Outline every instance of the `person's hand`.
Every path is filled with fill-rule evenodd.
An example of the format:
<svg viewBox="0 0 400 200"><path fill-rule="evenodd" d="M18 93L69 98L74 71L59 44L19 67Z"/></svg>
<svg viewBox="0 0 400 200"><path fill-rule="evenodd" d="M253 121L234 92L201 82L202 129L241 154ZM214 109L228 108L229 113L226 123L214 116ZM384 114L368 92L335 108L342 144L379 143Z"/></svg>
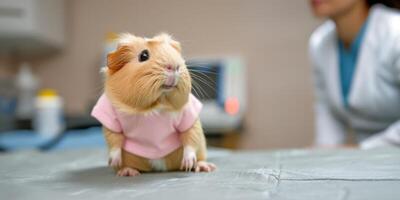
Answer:
<svg viewBox="0 0 400 200"><path fill-rule="evenodd" d="M372 136L361 142L360 147L362 149L371 149L381 147L396 146L392 143L388 141L390 140L385 139L387 138L380 136L382 135L375 135L377 136Z"/></svg>

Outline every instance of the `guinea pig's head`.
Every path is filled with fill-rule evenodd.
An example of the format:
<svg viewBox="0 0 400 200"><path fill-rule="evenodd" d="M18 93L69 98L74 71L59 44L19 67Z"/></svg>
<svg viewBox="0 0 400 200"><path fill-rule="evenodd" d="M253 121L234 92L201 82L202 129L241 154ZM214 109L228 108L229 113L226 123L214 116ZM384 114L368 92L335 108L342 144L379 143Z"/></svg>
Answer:
<svg viewBox="0 0 400 200"><path fill-rule="evenodd" d="M181 53L181 47L179 43L166 34L161 34L152 38L147 38L137 37L131 34L123 34L119 37L117 50L107 55L107 61L105 87L105 92L115 106L120 110L131 113L145 113L157 109L161 109L169 111L178 111L185 105L188 100L191 89L191 78Z"/></svg>

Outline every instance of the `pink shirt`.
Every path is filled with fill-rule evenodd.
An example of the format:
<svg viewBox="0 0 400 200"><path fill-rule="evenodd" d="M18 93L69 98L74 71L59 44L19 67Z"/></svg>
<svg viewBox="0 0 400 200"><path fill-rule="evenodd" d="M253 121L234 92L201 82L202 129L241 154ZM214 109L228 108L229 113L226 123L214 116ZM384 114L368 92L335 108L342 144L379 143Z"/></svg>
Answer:
<svg viewBox="0 0 400 200"><path fill-rule="evenodd" d="M94 107L91 114L107 128L114 132L124 134L126 138L123 148L127 151L140 156L151 159L157 159L165 156L181 146L181 142L178 133L183 132L191 128L197 120L202 107L201 102L191 94L188 102L184 107L182 111L175 114L169 113L154 113L146 115L136 114L129 114L119 111L113 106L104 93Z"/></svg>

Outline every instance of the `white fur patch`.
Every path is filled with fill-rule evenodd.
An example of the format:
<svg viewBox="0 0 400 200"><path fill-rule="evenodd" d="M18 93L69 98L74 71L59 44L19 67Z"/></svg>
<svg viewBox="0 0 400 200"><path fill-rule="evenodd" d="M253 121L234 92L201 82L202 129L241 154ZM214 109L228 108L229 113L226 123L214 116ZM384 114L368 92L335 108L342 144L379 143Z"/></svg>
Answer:
<svg viewBox="0 0 400 200"><path fill-rule="evenodd" d="M167 171L167 167L165 163L165 160L163 159L155 159L153 160L149 160L150 163L153 169L153 170L158 171Z"/></svg>
<svg viewBox="0 0 400 200"><path fill-rule="evenodd" d="M155 116L160 115L161 111L162 110L155 108L157 109L154 109L144 113L141 113L145 116Z"/></svg>
<svg viewBox="0 0 400 200"><path fill-rule="evenodd" d="M196 152L195 151L192 147L188 146L185 146L184 149L184 153L183 158L189 161L195 161L197 160L196 156Z"/></svg>
<svg viewBox="0 0 400 200"><path fill-rule="evenodd" d="M110 166L117 167L115 166L120 166L122 161L121 154L121 149L119 148L117 149L112 149L109 153L110 162Z"/></svg>
<svg viewBox="0 0 400 200"><path fill-rule="evenodd" d="M119 148L117 149L112 149L109 154L110 157L114 159L115 158L117 158L121 156L121 149Z"/></svg>
<svg viewBox="0 0 400 200"><path fill-rule="evenodd" d="M155 108L150 111L143 113L141 113L145 116L152 116L159 115L163 113L167 113L174 119L175 119L180 116L181 112L179 111L166 111L166 108L161 105Z"/></svg>
<svg viewBox="0 0 400 200"><path fill-rule="evenodd" d="M100 69L100 73L104 74L108 71L108 67L106 66L105 66Z"/></svg>
<svg viewBox="0 0 400 200"><path fill-rule="evenodd" d="M129 44L135 41L136 37L134 35L127 33L122 33L118 35L120 36L119 37L118 44L120 45Z"/></svg>
<svg viewBox="0 0 400 200"><path fill-rule="evenodd" d="M180 116L181 112L177 112L179 111L175 112L169 112L170 116L175 120Z"/></svg>

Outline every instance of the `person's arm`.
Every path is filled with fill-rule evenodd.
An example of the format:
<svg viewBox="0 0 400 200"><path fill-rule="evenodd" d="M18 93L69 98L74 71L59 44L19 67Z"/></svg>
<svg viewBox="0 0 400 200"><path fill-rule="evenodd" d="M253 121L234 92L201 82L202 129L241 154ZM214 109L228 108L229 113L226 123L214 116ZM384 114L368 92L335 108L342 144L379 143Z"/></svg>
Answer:
<svg viewBox="0 0 400 200"><path fill-rule="evenodd" d="M313 69L313 74L315 94L315 103L314 108L315 116L315 134L314 145L318 147L328 147L337 146L343 144L345 140L345 130L344 125L340 119L334 114L329 106L328 100L328 96L326 92L326 85L324 75L322 72L322 66L319 66L317 61L318 55L318 46L320 46L320 39L317 34L313 34L310 40L310 44L309 53Z"/></svg>
<svg viewBox="0 0 400 200"><path fill-rule="evenodd" d="M315 110L315 129L316 133L314 142L317 147L333 147L338 146L344 144L345 140L345 130L343 125L332 113L326 105L321 104L317 103Z"/></svg>
<svg viewBox="0 0 400 200"><path fill-rule="evenodd" d="M363 149L369 149L377 147L388 146L395 146L400 147L400 119L399 119L386 129L385 130L370 137L361 142L360 147ZM396 86L400 88L400 37L398 37L396 41L396 42L391 43L394 45L392 50L393 56L392 58L393 68L392 67L395 81L396 80L397 84ZM393 108L396 109L400 110L399 108Z"/></svg>
<svg viewBox="0 0 400 200"><path fill-rule="evenodd" d="M345 126L340 120L332 111L328 105L327 101L327 97L325 93L325 86L323 81L322 74L315 72L314 75L315 84L316 102L314 107L315 115L315 132L316 132L314 144L320 147L331 147L340 145L344 144L345 140ZM314 70L318 71L317 69Z"/></svg>

